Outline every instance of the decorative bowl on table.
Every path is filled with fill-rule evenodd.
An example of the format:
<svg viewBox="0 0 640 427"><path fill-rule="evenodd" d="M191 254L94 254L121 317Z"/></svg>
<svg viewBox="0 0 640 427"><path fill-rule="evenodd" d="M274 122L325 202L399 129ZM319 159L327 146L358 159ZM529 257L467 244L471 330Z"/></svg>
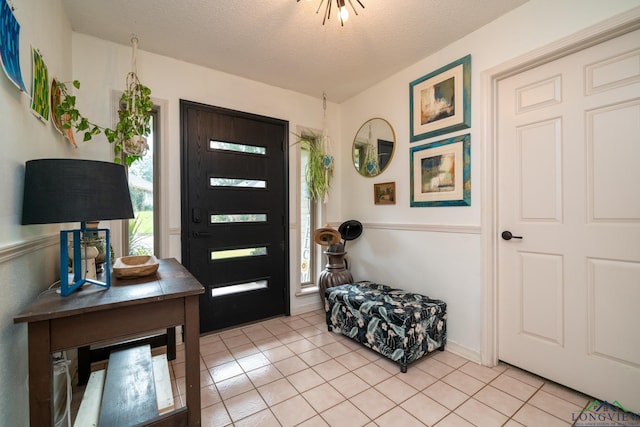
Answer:
<svg viewBox="0 0 640 427"><path fill-rule="evenodd" d="M147 276L153 274L158 270L159 264L157 258L152 255L145 255L141 256L126 256L119 258L117 258L113 266L113 273L118 278L134 278Z"/></svg>

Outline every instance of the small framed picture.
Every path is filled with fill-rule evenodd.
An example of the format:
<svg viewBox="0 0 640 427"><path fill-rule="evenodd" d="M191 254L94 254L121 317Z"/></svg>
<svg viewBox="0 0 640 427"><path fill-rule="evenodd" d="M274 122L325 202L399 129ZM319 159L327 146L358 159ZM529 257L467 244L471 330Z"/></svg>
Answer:
<svg viewBox="0 0 640 427"><path fill-rule="evenodd" d="M396 204L396 197L395 182L388 182L386 183L380 183L374 184L374 204L379 205L392 205Z"/></svg>
<svg viewBox="0 0 640 427"><path fill-rule="evenodd" d="M411 134L409 139L413 142L471 127L471 112L470 99L471 81L470 76L471 56L467 55L410 83L410 126Z"/></svg>
<svg viewBox="0 0 640 427"><path fill-rule="evenodd" d="M460 206L471 206L470 153L470 134L463 135L411 148L410 157L411 207Z"/></svg>

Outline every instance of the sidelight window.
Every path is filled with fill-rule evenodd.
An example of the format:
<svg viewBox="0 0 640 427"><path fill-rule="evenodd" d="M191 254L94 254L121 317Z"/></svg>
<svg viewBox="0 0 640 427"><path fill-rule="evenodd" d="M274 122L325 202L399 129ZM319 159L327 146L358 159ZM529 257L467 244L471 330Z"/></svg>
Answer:
<svg viewBox="0 0 640 427"><path fill-rule="evenodd" d="M134 214L134 219L128 220L128 227L124 227L123 232L124 253L132 255L151 255L159 253L158 239L156 237L159 223L157 205L159 187L158 184L159 180L158 167L159 163L158 110L154 109L151 114L150 127L151 131L147 138L147 143L149 147L147 154L134 162L127 169L129 186ZM125 164L123 155L123 164Z"/></svg>
<svg viewBox="0 0 640 427"><path fill-rule="evenodd" d="M317 214L318 206L317 202L311 199L306 183L305 177L305 173L309 160L309 150L301 146L300 157L300 173L299 177L300 199L300 246L301 250L300 257L300 285L301 289L310 288L315 287L316 265L316 249L313 240L313 232L317 227Z"/></svg>

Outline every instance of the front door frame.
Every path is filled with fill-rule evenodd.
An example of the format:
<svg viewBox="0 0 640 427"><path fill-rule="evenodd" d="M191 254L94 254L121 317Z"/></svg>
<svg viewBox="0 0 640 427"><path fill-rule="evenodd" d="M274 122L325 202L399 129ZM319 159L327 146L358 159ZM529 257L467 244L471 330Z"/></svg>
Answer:
<svg viewBox="0 0 640 427"><path fill-rule="evenodd" d="M485 71L481 75L481 89L483 104L481 143L482 150L481 167L481 240L483 273L482 280L482 315L481 362L487 366L496 366L499 360L498 325L498 242L499 224L498 211L498 177L497 168L498 144L496 132L496 122L498 118L497 89L499 81L508 77L566 56L640 28L640 7L636 7L576 33Z"/></svg>
<svg viewBox="0 0 640 427"><path fill-rule="evenodd" d="M289 122L285 120L259 114L222 107L189 100L180 99L180 131L181 137L180 146L181 156L180 160L181 170L180 176L181 184L181 252L182 258L181 263L190 270L189 237L189 220L191 212L188 202L189 195L188 180L188 171L185 165L188 161L188 132L184 119L186 108L203 108L208 111L214 110L219 113L226 111L239 116L264 119L266 121L284 123L284 139L281 146L283 155L283 205L282 229L284 233L282 243L284 257L283 258L284 287L283 292L284 311L283 315L291 316L291 300L290 295L291 291L290 252L290 232L289 228L290 196L289 167L290 157L288 140ZM277 241L274 246L281 246ZM205 294L209 292L206 285L207 290Z"/></svg>

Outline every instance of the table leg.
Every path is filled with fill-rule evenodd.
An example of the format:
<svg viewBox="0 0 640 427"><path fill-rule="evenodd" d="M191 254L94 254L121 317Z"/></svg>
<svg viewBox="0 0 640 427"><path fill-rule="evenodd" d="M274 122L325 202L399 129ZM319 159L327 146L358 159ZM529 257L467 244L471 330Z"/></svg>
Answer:
<svg viewBox="0 0 640 427"><path fill-rule="evenodd" d="M86 385L90 376L91 364L91 351L90 346L84 346L78 348L78 386Z"/></svg>
<svg viewBox="0 0 640 427"><path fill-rule="evenodd" d="M200 379L199 374L200 367L199 352L199 295L191 296L185 298L185 313L184 336L186 377L185 379L187 396L186 396L188 412L188 424L190 427L201 426L200 390L199 383Z"/></svg>
<svg viewBox="0 0 640 427"><path fill-rule="evenodd" d="M176 330L175 326L170 328L167 328L166 332L167 336L167 360L176 360Z"/></svg>
<svg viewBox="0 0 640 427"><path fill-rule="evenodd" d="M49 321L40 321L29 323L28 328L29 377L30 426L34 427L49 427L53 425L52 397L52 374L50 348Z"/></svg>

